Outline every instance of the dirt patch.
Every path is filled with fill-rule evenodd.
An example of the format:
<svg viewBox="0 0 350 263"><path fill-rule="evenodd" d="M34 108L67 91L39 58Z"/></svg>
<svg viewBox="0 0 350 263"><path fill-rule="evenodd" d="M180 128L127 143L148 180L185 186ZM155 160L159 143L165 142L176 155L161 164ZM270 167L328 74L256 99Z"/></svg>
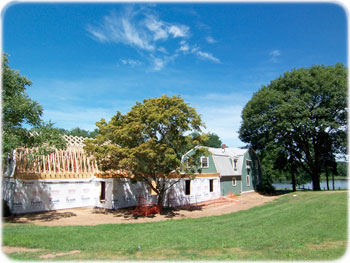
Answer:
<svg viewBox="0 0 350 263"><path fill-rule="evenodd" d="M131 209L127 209L109 210L93 208L78 208L55 211L28 214L15 216L6 220L7 222L22 223L28 223L37 225L52 226L79 225L92 225L107 224L130 223L136 223L153 222L172 219L191 218L195 218L220 215L248 209L252 207L264 204L277 198L279 196L267 196L254 192L242 194L238 197L240 202L232 201L222 203L220 202L213 202L202 205L188 207L169 209L164 209L161 214L146 216L136 216L131 213Z"/></svg>
<svg viewBox="0 0 350 263"><path fill-rule="evenodd" d="M344 246L345 248L346 246L346 241L333 241L335 242L328 241L330 242L325 242L318 244L308 244L308 248L311 249L332 249Z"/></svg>
<svg viewBox="0 0 350 263"><path fill-rule="evenodd" d="M55 258L61 256L71 255L80 253L80 251L78 250L71 250L73 251L66 252L62 252L54 254L49 254L41 255L40 258L43 259L50 259Z"/></svg>
<svg viewBox="0 0 350 263"><path fill-rule="evenodd" d="M44 251L41 249L37 249L22 247L14 247L6 246L2 246L2 250L5 254L20 253L33 252L37 252Z"/></svg>

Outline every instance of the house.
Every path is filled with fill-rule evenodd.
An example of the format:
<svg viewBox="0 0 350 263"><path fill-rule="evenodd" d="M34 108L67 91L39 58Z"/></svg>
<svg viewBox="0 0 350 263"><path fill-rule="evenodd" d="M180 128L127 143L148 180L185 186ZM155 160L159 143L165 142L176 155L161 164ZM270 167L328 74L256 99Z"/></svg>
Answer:
<svg viewBox="0 0 350 263"><path fill-rule="evenodd" d="M64 136L68 147L64 150L57 150L50 155L38 157L34 160L29 157L32 149L15 149L12 158L9 158L2 180L2 186L3 198L8 204L12 213L15 214L53 210L83 207L96 207L108 209L114 209L135 206L141 202L148 203L157 203L157 197L147 184L135 180L130 176L120 171L112 173L104 173L99 170L96 162L83 151L85 137ZM186 176L167 191L164 202L164 206L180 206L220 198L220 174L215 172L198 174L193 180ZM176 177L168 182L173 183Z"/></svg>
<svg viewBox="0 0 350 263"><path fill-rule="evenodd" d="M210 153L208 156L202 156L200 162L201 173L206 174L220 174L220 192L221 196L227 195L231 192L237 194L248 192L256 190L257 186L261 183L262 177L261 167L259 161L258 156L252 148L226 148L224 144L221 148L216 148L206 147ZM192 149L183 156L183 161L186 162L186 157L191 155L194 149Z"/></svg>

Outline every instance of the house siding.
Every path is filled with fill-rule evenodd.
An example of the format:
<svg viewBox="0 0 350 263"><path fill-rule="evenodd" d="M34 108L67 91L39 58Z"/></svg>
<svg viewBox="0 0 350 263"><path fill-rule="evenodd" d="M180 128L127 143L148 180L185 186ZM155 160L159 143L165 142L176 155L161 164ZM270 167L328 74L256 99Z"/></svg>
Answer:
<svg viewBox="0 0 350 263"><path fill-rule="evenodd" d="M210 158L209 159L209 167L207 168L201 168L201 173L204 174L217 173L217 171L212 155L210 155L206 157ZM191 151L186 154L186 156L192 156L194 153L192 149ZM186 159L185 157L184 162Z"/></svg>
<svg viewBox="0 0 350 263"><path fill-rule="evenodd" d="M250 150L245 153L243 162L242 173L242 192L244 192L256 190L257 186L261 181L261 172L260 165L258 159L256 155L253 151ZM251 168L249 173L248 175L246 164L246 160L251 160ZM250 186L247 185L247 182L246 177L249 176Z"/></svg>
<svg viewBox="0 0 350 263"><path fill-rule="evenodd" d="M239 176L225 176L220 178L221 194L220 192L221 196L225 196L229 194L231 192L234 194L240 194L241 192L241 177ZM232 183L232 179L235 178L236 178L236 186L233 186Z"/></svg>

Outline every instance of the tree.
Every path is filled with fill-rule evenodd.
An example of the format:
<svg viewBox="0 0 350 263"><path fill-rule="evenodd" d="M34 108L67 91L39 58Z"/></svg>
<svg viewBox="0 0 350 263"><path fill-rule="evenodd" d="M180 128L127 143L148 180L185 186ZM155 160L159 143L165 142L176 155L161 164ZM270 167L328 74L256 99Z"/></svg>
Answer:
<svg viewBox="0 0 350 263"><path fill-rule="evenodd" d="M25 77L20 75L18 71L14 70L9 67L8 55L2 55L2 97L3 101L2 112L2 122L3 126L2 139L3 160L12 154L13 150L19 147L35 148L37 154L46 154L56 148L65 148L65 141L59 134L58 130L53 128L53 123L44 123L41 119L43 111L42 107L35 101L31 100L31 99L26 92L26 87L31 85L33 83Z"/></svg>
<svg viewBox="0 0 350 263"><path fill-rule="evenodd" d="M69 135L74 136L84 137L89 138L95 138L98 133L98 129L93 130L95 131L90 131L82 129L78 127L77 127L70 130L68 130L60 128L59 130L61 134Z"/></svg>
<svg viewBox="0 0 350 263"><path fill-rule="evenodd" d="M345 154L346 150L347 112L346 108L347 88L347 71L343 64L339 63L334 66L315 66L308 68L296 69L286 73L255 93L242 112L242 122L239 133L242 141L250 143L255 150L263 152L278 148L288 160L290 167L295 166L304 170L312 179L314 190L320 190L320 175L326 164L322 161L338 154Z"/></svg>
<svg viewBox="0 0 350 263"><path fill-rule="evenodd" d="M204 146L212 147L216 148L220 148L222 146L222 142L220 138L217 134L213 133L208 133L209 138L208 139L208 140L204 142Z"/></svg>
<svg viewBox="0 0 350 263"><path fill-rule="evenodd" d="M190 135L191 139L195 140L200 138L200 140L203 146L211 147L215 148L219 148L222 146L222 142L220 138L217 134L213 133L206 133L200 134L197 132L192 132ZM191 144L190 145L189 149L193 148Z"/></svg>
<svg viewBox="0 0 350 263"><path fill-rule="evenodd" d="M103 171L122 170L130 176L147 184L158 196L158 205L162 206L166 191L175 184L182 178L186 176L193 176L196 171L192 167L198 167L199 163L199 156L208 152L204 149L196 148L193 156L187 160L186 166L181 161L182 156L187 150L189 137L184 135L187 131L195 131L200 132L203 125L200 116L196 113L195 109L186 104L183 99L179 96L168 97L164 95L162 97L149 99L145 99L143 103L137 102L128 113L124 115L118 111L108 124L103 118L97 125L100 131L95 140L85 140L86 145L85 150L94 156Z"/></svg>

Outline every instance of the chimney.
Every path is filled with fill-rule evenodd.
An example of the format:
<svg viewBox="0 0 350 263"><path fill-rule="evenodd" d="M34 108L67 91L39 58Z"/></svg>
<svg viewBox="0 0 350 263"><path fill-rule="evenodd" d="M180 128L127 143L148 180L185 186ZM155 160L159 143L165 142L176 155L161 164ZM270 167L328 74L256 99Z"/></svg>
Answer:
<svg viewBox="0 0 350 263"><path fill-rule="evenodd" d="M221 149L222 147L222 152L225 152L226 144L222 144Z"/></svg>

